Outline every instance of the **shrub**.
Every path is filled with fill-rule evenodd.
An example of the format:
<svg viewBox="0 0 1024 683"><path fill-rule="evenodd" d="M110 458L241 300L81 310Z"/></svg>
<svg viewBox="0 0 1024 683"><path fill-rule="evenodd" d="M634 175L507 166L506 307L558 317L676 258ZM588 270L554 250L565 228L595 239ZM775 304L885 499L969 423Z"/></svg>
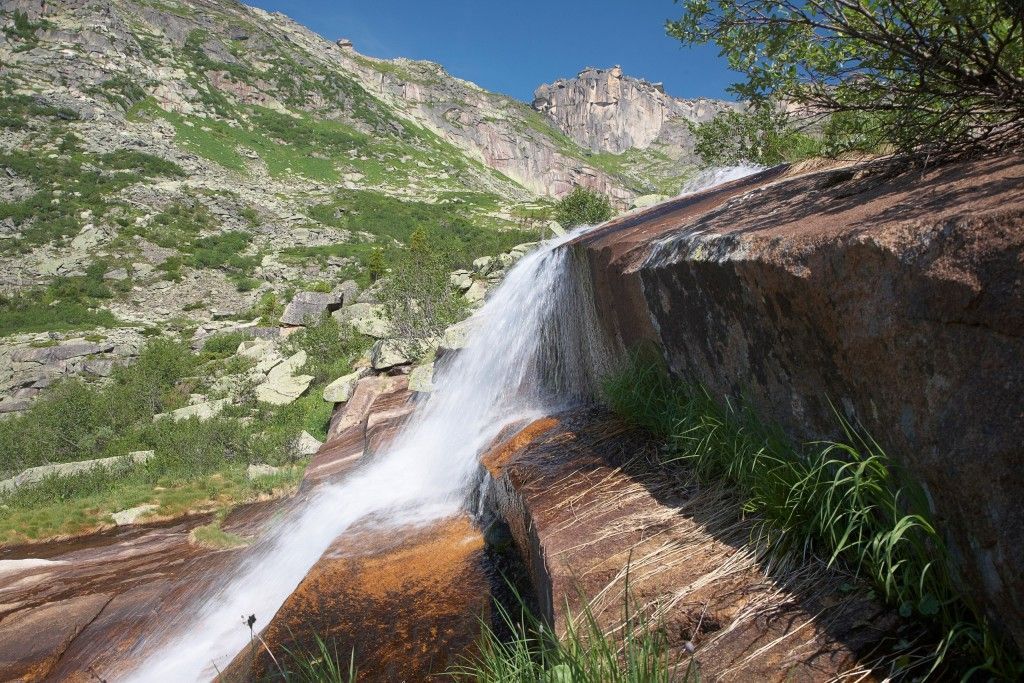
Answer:
<svg viewBox="0 0 1024 683"><path fill-rule="evenodd" d="M185 173L183 169L175 163L150 154L133 150L120 149L99 156L100 161L106 168L118 170L135 170L145 176L184 177Z"/></svg>
<svg viewBox="0 0 1024 683"><path fill-rule="evenodd" d="M379 297L385 311L385 316L394 326L394 336L407 341L409 347L403 352L418 357L425 349L424 340L440 337L446 328L465 317L467 310L467 301L450 286L449 274L459 260L441 241L430 238L425 231L417 231L409 248L397 254L388 277L379 291Z"/></svg>
<svg viewBox="0 0 1024 683"><path fill-rule="evenodd" d="M554 215L559 224L567 228L582 225L596 225L609 219L612 215L612 210L608 198L585 188L578 186L556 204Z"/></svg>
<svg viewBox="0 0 1024 683"><path fill-rule="evenodd" d="M97 327L115 327L121 324L110 311L98 307L98 299L108 299L114 295L103 276L110 266L104 260L91 263L84 276L55 277L46 288L37 288L13 295L0 295L0 336L18 333L69 330Z"/></svg>
<svg viewBox="0 0 1024 683"><path fill-rule="evenodd" d="M76 461L123 454L143 447L140 437L141 429L151 424L154 414L181 405L186 397L175 391L176 385L195 369L196 359L184 345L162 338L149 341L133 366L115 368L110 385L98 387L77 379L64 380L51 388L22 415L0 422L0 470L13 472L44 463Z"/></svg>
<svg viewBox="0 0 1024 683"><path fill-rule="evenodd" d="M215 356L226 356L234 354L240 344L248 338L246 335L240 332L216 333L207 338L203 345L202 352Z"/></svg>
<svg viewBox="0 0 1024 683"><path fill-rule="evenodd" d="M696 138L695 151L707 165L728 165L747 162L771 166L787 161L794 161L814 155L820 151L820 144L808 136L795 130L788 115L766 105L744 112L731 110L718 114L713 120L690 127Z"/></svg>
<svg viewBox="0 0 1024 683"><path fill-rule="evenodd" d="M330 314L325 314L320 320L312 321L304 328L289 337L286 351L293 353L299 350L306 351L307 359L303 372L314 376L316 384L335 379L349 371L354 360L369 347L371 341L355 333L348 327L342 327Z"/></svg>

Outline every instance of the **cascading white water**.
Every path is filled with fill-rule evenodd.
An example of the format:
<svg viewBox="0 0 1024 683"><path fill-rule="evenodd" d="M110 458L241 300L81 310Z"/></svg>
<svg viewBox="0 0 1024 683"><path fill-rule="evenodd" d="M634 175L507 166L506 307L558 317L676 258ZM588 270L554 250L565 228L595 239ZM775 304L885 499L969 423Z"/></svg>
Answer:
<svg viewBox="0 0 1024 683"><path fill-rule="evenodd" d="M583 230L549 242L520 261L474 318L468 344L437 377L434 391L386 450L341 483L322 487L252 551L237 571L192 613L126 679L135 683L209 680L249 643L250 634L239 617L254 613L265 625L332 542L355 522L402 526L430 522L458 512L466 502L478 468L478 455L507 424L550 413L594 392L596 381L606 373L612 354L596 330L595 313L588 278L570 270L583 265L560 247ZM761 167L740 166L708 171L683 188L682 194L690 194L755 173Z"/></svg>
<svg viewBox="0 0 1024 683"><path fill-rule="evenodd" d="M129 675L128 681L193 681L211 678L249 643L250 635L239 615L255 614L265 625L335 538L356 522L399 525L423 523L457 513L466 500L478 468L478 456L504 426L519 420L541 415L576 396L588 393L605 360L602 351L587 339L585 327L591 320L592 302L582 288L583 278L567 277L572 258L560 246L581 231L576 231L525 256L509 273L484 306L475 314L468 344L436 380L434 391L385 451L341 483L323 487L252 552L241 568L183 623Z"/></svg>

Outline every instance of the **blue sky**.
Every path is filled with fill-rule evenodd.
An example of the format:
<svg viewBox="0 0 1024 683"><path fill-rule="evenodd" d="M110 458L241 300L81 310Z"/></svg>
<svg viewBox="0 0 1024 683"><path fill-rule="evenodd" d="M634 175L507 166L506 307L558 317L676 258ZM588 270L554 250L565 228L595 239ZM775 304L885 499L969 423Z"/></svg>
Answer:
<svg viewBox="0 0 1024 683"><path fill-rule="evenodd" d="M576 74L582 67L621 65L627 74L665 83L666 91L680 97L724 97L726 85L736 80L712 46L688 48L664 34L664 20L679 15L679 6L670 0L513 0L242 0L268 10L281 11L329 39L349 37L358 52L377 57L426 59L441 63L452 74L475 82L482 86L529 102L536 85Z"/></svg>

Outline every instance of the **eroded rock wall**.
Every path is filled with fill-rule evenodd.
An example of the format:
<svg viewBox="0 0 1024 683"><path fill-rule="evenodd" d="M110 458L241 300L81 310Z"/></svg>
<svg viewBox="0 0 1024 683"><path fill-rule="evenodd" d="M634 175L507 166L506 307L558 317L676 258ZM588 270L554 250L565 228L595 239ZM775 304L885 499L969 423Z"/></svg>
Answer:
<svg viewBox="0 0 1024 683"><path fill-rule="evenodd" d="M798 439L838 437L837 412L864 427L926 493L936 522L945 535L965 591L986 606L994 621L1024 646L1024 587L1019 570L1024 564L1024 514L1022 510L1024 443L1024 161L1015 157L909 170L880 164L806 174L780 169L611 223L576 245L590 264L603 329L625 348L647 339L658 344L676 375L705 384L718 396L746 397L762 417L779 422Z"/></svg>

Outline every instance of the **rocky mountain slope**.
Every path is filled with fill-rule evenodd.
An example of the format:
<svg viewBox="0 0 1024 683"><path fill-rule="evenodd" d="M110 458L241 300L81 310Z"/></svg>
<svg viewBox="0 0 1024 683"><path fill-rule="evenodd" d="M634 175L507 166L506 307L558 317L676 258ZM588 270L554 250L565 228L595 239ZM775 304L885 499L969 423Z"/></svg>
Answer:
<svg viewBox="0 0 1024 683"><path fill-rule="evenodd" d="M454 234L469 257L497 254L540 235L550 201L580 184L606 194L622 209L644 193L675 193L692 168L683 118L706 116L716 105L684 103L617 72L586 71L616 88L617 105L594 118L595 95L552 96L544 111L454 77L434 63L361 56L347 40L329 41L286 17L227 0L115 0L111 2L6 0L0 6L0 290L5 320L0 327L0 393L17 391L26 377L36 382L40 357L63 374L78 374L132 356L147 336L208 331L214 319L252 319L289 300L295 290L328 289L350 277L366 285L368 261L376 251L400 248L420 226ZM105 348L99 355L39 350L65 341Z"/></svg>

